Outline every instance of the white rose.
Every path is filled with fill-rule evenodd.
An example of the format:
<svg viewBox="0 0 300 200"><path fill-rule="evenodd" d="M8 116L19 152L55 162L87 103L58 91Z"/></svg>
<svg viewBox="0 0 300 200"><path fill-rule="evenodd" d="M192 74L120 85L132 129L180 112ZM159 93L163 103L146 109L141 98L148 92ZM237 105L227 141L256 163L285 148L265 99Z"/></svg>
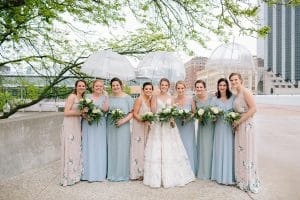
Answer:
<svg viewBox="0 0 300 200"><path fill-rule="evenodd" d="M169 108L167 108L162 112L166 113L170 113L171 111L171 109Z"/></svg>
<svg viewBox="0 0 300 200"><path fill-rule="evenodd" d="M218 114L219 113L219 109L216 107L212 107L211 110L212 110L214 114Z"/></svg>
<svg viewBox="0 0 300 200"><path fill-rule="evenodd" d="M184 110L179 110L178 112L179 114L183 114L184 112Z"/></svg>
<svg viewBox="0 0 300 200"><path fill-rule="evenodd" d="M153 114L154 113L150 112L145 113L150 116L153 116Z"/></svg>
<svg viewBox="0 0 300 200"><path fill-rule="evenodd" d="M199 116L202 116L204 113L204 109L199 109L197 113L198 113Z"/></svg>
<svg viewBox="0 0 300 200"><path fill-rule="evenodd" d="M189 110L185 109L184 110L185 113L189 113Z"/></svg>
<svg viewBox="0 0 300 200"><path fill-rule="evenodd" d="M86 102L89 103L93 102L92 101L91 99L87 98L86 97Z"/></svg>
<svg viewBox="0 0 300 200"><path fill-rule="evenodd" d="M97 113L97 109L95 108L93 108L92 113Z"/></svg>
<svg viewBox="0 0 300 200"><path fill-rule="evenodd" d="M235 118L236 117L236 113L234 112L232 112L230 113L232 118Z"/></svg>

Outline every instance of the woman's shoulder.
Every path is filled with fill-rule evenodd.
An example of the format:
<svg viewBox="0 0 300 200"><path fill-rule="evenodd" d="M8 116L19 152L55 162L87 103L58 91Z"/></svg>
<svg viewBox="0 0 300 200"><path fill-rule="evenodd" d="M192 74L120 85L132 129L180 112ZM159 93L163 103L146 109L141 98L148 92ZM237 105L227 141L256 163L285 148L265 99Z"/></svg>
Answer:
<svg viewBox="0 0 300 200"><path fill-rule="evenodd" d="M72 93L66 98L69 100L75 100L77 98L76 94Z"/></svg>

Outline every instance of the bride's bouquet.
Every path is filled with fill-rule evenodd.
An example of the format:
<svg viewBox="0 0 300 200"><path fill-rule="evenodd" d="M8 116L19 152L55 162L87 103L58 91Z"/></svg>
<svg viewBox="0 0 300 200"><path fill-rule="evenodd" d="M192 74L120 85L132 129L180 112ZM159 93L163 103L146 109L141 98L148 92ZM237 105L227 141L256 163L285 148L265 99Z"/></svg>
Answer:
<svg viewBox="0 0 300 200"><path fill-rule="evenodd" d="M177 110L178 109L174 106L168 106L170 107L163 108L162 111L157 113L158 119L161 122L170 122L171 127L174 128L175 126L174 118L178 115Z"/></svg>
<svg viewBox="0 0 300 200"><path fill-rule="evenodd" d="M125 111L123 111L120 109L114 109L110 111L109 111L111 122L111 124L114 124L118 129L116 122L117 124L117 121L125 117L126 116L124 112Z"/></svg>
<svg viewBox="0 0 300 200"><path fill-rule="evenodd" d="M220 109L220 108L213 106L211 107L209 107L207 108L205 116L206 116L206 119L211 121L216 122L216 121L218 117L219 116L223 115L223 110Z"/></svg>
<svg viewBox="0 0 300 200"><path fill-rule="evenodd" d="M228 112L225 116L225 120L231 124L235 121L240 119L241 118L241 114L237 112L235 112L231 111L233 112Z"/></svg>
<svg viewBox="0 0 300 200"><path fill-rule="evenodd" d="M156 120L156 115L154 113L150 112L148 112L144 113L141 117L141 121L143 122L146 122L147 121L151 123Z"/></svg>
<svg viewBox="0 0 300 200"><path fill-rule="evenodd" d="M176 118L180 120L181 120L181 125L183 126L184 124L192 119L193 114L190 110L184 109L178 109L177 111Z"/></svg>
<svg viewBox="0 0 300 200"><path fill-rule="evenodd" d="M201 123L204 124L205 112L206 112L204 108L198 108L194 114L194 118L198 120L200 124Z"/></svg>

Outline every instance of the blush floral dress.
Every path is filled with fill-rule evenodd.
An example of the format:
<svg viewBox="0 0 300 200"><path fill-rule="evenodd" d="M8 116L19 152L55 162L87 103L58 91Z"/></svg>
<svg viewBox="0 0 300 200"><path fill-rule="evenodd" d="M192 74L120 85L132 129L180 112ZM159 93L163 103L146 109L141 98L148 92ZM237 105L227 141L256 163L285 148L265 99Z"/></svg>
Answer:
<svg viewBox="0 0 300 200"><path fill-rule="evenodd" d="M239 125L239 126L235 133L235 174L238 187L243 190L248 191L255 193L259 192L260 182L258 176L256 155L255 132L255 128L253 118L251 117ZM247 112L249 108L245 100L242 92L236 97L233 105L234 111L242 114Z"/></svg>

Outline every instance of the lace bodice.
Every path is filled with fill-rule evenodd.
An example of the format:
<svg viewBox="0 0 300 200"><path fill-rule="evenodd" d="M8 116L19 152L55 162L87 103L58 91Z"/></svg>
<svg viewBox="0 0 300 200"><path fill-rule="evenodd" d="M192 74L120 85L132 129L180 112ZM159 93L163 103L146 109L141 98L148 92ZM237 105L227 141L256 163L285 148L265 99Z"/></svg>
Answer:
<svg viewBox="0 0 300 200"><path fill-rule="evenodd" d="M172 100L170 96L165 102L162 100L158 98L157 99L157 112L163 111L162 110L162 109L172 105Z"/></svg>

